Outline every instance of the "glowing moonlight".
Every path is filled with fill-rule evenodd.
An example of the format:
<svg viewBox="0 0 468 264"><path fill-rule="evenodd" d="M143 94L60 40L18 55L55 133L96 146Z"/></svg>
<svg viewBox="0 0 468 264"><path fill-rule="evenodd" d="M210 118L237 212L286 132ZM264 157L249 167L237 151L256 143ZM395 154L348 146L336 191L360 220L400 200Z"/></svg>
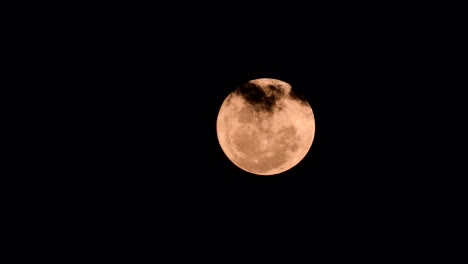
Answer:
<svg viewBox="0 0 468 264"><path fill-rule="evenodd" d="M272 175L279 174L290 169L298 164L306 155L311 148L315 133L315 122L313 112L308 102L294 94L289 84L279 80L267 78L262 78L249 81L239 87L226 97L219 111L217 119L217 132L218 140L224 153L238 167L248 172L259 175Z"/></svg>

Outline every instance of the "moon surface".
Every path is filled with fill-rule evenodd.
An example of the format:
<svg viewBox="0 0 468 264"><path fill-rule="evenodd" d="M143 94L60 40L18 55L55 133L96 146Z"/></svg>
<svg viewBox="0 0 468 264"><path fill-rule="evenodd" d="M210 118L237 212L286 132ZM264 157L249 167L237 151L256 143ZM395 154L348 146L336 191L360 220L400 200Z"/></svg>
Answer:
<svg viewBox="0 0 468 264"><path fill-rule="evenodd" d="M290 84L280 80L268 78L262 78L249 81L238 87L226 97L220 108L217 119L217 135L220 146L228 159L241 169L253 174L265 176L279 174L290 169L298 164L306 155L311 148L315 133L315 120L311 106L305 99L295 95Z"/></svg>

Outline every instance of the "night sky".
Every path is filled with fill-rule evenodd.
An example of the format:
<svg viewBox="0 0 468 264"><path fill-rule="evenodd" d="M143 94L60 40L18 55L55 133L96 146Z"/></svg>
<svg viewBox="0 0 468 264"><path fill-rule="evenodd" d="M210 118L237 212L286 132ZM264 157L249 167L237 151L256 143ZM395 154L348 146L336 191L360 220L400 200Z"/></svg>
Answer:
<svg viewBox="0 0 468 264"><path fill-rule="evenodd" d="M167 255L175 259L215 259L219 262L244 258L251 253L258 258L284 258L289 264L294 256L310 262L341 261L464 263L461 225L466 196L467 169L466 156L466 35L464 6L451 16L447 6L428 1L413 4L385 1L376 4L333 6L325 1L310 5L273 2L260 6L175 2L160 4L150 1L130 6L118 3L108 6L92 1L80 1L80 6L72 9L75 20L57 23L23 20L13 34L22 38L10 38L13 57L7 75L15 76L14 97L23 107L15 106L15 136L20 138L16 184L24 195L18 195L17 202L23 204L24 224L38 234L33 241L53 240L42 253L50 263L148 263ZM224 98L239 85L256 78L276 78L291 84L294 91L308 100L315 114L316 135L309 153L297 166L279 176L259 177L237 168L223 153L216 136L216 118ZM25 18L34 12L7 1L0 5L3 14ZM43 14L54 14L54 9L46 9Z"/></svg>

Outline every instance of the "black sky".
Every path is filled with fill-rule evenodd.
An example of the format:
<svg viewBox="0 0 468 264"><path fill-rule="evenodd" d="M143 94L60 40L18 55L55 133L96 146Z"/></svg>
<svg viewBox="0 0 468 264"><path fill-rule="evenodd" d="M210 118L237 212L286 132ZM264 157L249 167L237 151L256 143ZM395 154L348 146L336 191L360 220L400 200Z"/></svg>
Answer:
<svg viewBox="0 0 468 264"><path fill-rule="evenodd" d="M299 4L270 4L260 17L261 6L248 9L233 4L232 8L210 4L164 3L161 7L150 1L137 5L115 4L110 7L91 1L80 1L79 19L65 25L20 22L11 44L13 59L8 70L17 75L14 88L20 91L18 99L24 107L17 107L14 113L22 117L16 133L21 139L20 186L29 195L18 198L36 218L35 225L49 228L40 235L56 237L56 242L76 237L93 247L105 242L107 247L139 248L157 259L150 247L155 240L161 242L160 251L183 249L186 253L191 244L207 240L207 248L238 238L243 240L239 255L271 246L285 249L288 245L310 259L372 259L372 252L350 250L354 246L371 247L378 259L399 260L407 253L425 260L441 260L443 264L460 261L458 236L461 232L457 224L466 205L466 113L466 32L463 16L449 16L448 6L427 2L399 8L386 3L336 7L318 1L311 10ZM226 158L216 139L216 117L224 98L238 86L249 80L264 77L280 79L291 84L295 92L304 95L313 108L316 120L316 135L311 150L301 163L281 176L258 177L239 169ZM449 254L428 253L417 249L388 251L368 241L386 241L391 244L408 245L414 241L423 248L438 248L442 237L450 246ZM286 242L299 237L308 241L303 249ZM134 245L111 244L125 237L138 240ZM7 13L22 17L21 9L9 3ZM138 256L127 261L112 255L122 263L147 263ZM234 16L220 16L215 10L233 10ZM97 259L81 258L80 263L96 263ZM56 257L50 263L62 263L63 257ZM215 251L225 252L226 247L218 245ZM60 256L64 251L60 245L55 252ZM347 10L355 12L358 16L348 15Z"/></svg>

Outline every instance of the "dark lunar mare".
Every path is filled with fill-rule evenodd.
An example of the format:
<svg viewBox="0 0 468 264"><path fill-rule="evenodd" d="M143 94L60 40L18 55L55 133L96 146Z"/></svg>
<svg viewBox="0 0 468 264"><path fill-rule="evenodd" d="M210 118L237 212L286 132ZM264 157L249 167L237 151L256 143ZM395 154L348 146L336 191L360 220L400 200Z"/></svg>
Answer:
<svg viewBox="0 0 468 264"><path fill-rule="evenodd" d="M270 95L267 95L261 86L251 82L247 82L236 89L234 93L240 96L248 103L253 106L256 111L260 111L264 112L273 113L277 104L276 104L281 98L284 94L284 90L279 87L273 85L269 85L264 88L272 92Z"/></svg>

